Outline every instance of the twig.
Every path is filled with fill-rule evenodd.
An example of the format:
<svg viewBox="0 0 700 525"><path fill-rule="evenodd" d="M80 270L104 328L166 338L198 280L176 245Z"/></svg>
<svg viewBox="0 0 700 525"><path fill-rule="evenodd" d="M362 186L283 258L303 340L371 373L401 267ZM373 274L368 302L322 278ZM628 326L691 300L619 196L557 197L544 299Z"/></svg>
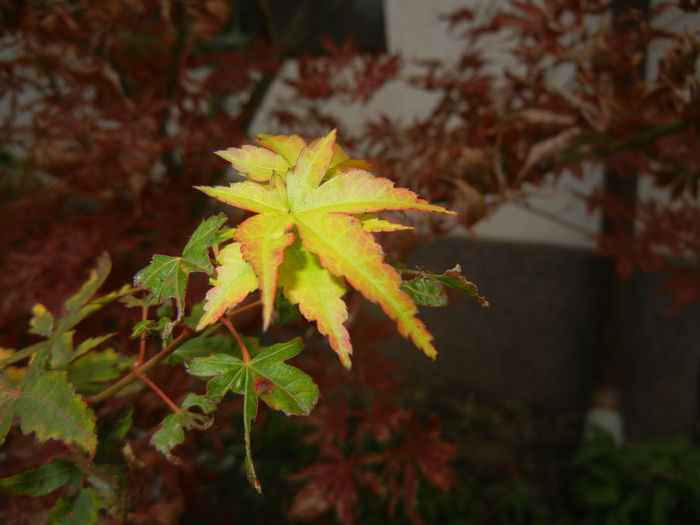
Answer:
<svg viewBox="0 0 700 525"><path fill-rule="evenodd" d="M165 359L187 341L198 334L189 327L182 324L183 332L170 344L155 355L132 370L115 383L103 391L86 399L89 404L98 403L114 395L137 379ZM229 327L241 347L245 362L249 362L250 358L247 349L243 343L241 337L226 317L222 317L221 321ZM262 301L258 300L231 312L227 317L231 317L260 305Z"/></svg>
<svg viewBox="0 0 700 525"><path fill-rule="evenodd" d="M165 359L184 343L197 333L190 330L184 332L169 345L141 365L134 369L115 383L103 391L86 399L89 404L94 404L105 400L114 395L137 379L143 374L158 364Z"/></svg>
<svg viewBox="0 0 700 525"><path fill-rule="evenodd" d="M227 327L237 341L241 349L243 360L246 364L250 362L250 356L246 346L243 340L238 332L228 318L222 316L221 320L223 324Z"/></svg>
<svg viewBox="0 0 700 525"><path fill-rule="evenodd" d="M167 394L163 391L149 378L144 374L139 374L138 378L150 387L169 407L174 413L180 412L180 408L175 404Z"/></svg>
<svg viewBox="0 0 700 525"><path fill-rule="evenodd" d="M520 202L514 201L513 203L520 208L547 219L563 227L568 228L589 237L595 237L597 233L575 223L562 218L555 214L533 206L526 202Z"/></svg>
<svg viewBox="0 0 700 525"><path fill-rule="evenodd" d="M146 343L146 332L147 331L143 330L140 335L139 350L139 355L137 363L139 365L143 363L145 357ZM142 309L141 322L148 320L148 313L149 307L143 304Z"/></svg>
<svg viewBox="0 0 700 525"><path fill-rule="evenodd" d="M262 304L262 300L257 300L255 301L235 310L234 310L226 316L230 318L245 311L249 310Z"/></svg>

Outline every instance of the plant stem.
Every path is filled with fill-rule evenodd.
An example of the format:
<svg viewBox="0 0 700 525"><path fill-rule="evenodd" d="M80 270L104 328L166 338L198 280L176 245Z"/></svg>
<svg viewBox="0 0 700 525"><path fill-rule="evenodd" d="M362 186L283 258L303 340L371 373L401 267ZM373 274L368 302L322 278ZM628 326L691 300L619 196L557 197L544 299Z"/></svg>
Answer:
<svg viewBox="0 0 700 525"><path fill-rule="evenodd" d="M556 214L541 209L529 203L522 201L514 201L513 204L524 210L552 221L560 226L564 227L588 237L596 237L596 232L560 217Z"/></svg>
<svg viewBox="0 0 700 525"><path fill-rule="evenodd" d="M140 336L139 349L139 355L137 363L139 365L143 363L145 357L146 343L146 332L147 331L143 330ZM143 304L142 309L141 321L146 321L148 318L148 313L149 307Z"/></svg>
<svg viewBox="0 0 700 525"><path fill-rule="evenodd" d="M197 334L193 331L185 331L177 337L174 341L144 363L134 369L115 383L103 391L93 396L89 397L86 401L90 404L98 403L105 400L114 395L137 379L143 374L161 362L171 354L185 342Z"/></svg>
<svg viewBox="0 0 700 525"><path fill-rule="evenodd" d="M149 378L144 374L139 374L138 378L150 387L169 407L174 413L179 413L180 409L171 399L168 395L164 392Z"/></svg>
<svg viewBox="0 0 700 525"><path fill-rule="evenodd" d="M261 305L262 301L260 299L233 311L226 316L230 318L238 314L253 308Z"/></svg>
<svg viewBox="0 0 700 525"><path fill-rule="evenodd" d="M137 379L165 359L188 340L198 334L186 325L181 325L184 331L169 345L148 360L142 363L105 390L86 399L88 404L92 404L101 402L114 395ZM249 354L240 336L228 319L222 316L221 321L226 324L236 338L241 348L245 362L249 362L250 358ZM227 317L231 317L260 305L262 301L258 300L231 312Z"/></svg>
<svg viewBox="0 0 700 525"><path fill-rule="evenodd" d="M250 356L246 346L242 338L238 332L228 318L222 316L221 320L233 335L238 343L241 350L244 363L248 364L250 361Z"/></svg>

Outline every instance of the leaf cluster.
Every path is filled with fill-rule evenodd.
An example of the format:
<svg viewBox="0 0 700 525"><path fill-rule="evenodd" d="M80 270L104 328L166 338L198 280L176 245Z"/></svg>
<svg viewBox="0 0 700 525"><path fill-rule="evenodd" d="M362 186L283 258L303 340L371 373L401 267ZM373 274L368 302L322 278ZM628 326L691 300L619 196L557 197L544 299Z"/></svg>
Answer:
<svg viewBox="0 0 700 525"><path fill-rule="evenodd" d="M61 490L50 517L53 523L94 523L103 508L117 515L120 491L114 463L135 462L128 446L115 455L114 449L128 434L133 420L129 410L116 422L107 417L98 419L93 408L116 396L129 395L141 383L147 386L171 409L151 435L150 443L176 465L182 461L175 449L185 442L186 432L211 429L218 409L227 397L241 396L246 475L252 487L262 491L253 462L251 431L261 403L287 415L309 415L319 399L319 388L308 374L287 362L302 353L302 338L264 346L257 337L242 337L231 320L243 310L261 307L263 331L274 322L290 322L301 316L316 323L319 332L326 336L345 367L349 369L351 349L344 298L348 283L383 308L401 332L432 358L435 354L431 335L417 316L417 304L430 304L432 290L446 286L486 302L456 268L439 275L422 270L397 270L385 261L384 252L371 233L406 229L380 217L374 212L409 209L450 214L445 208L425 202L414 194L370 173L366 161L351 158L337 145L334 131L308 144L298 136L260 135L258 145L219 151L247 180L229 185L197 188L223 201L257 213L230 230L223 214L207 218L195 229L179 255L154 255L149 265L135 275L135 284L101 296L96 293L106 279L111 265L107 254L101 257L85 285L65 302L60 316L37 304L28 331L43 340L23 349L5 351L0 368L0 436L3 441L16 421L22 434L35 434L37 441L59 440L70 448L72 459L55 458L45 466L0 480L5 490L34 497ZM138 357L126 356L112 348L100 348L116 334L110 333L75 341L78 323L116 300L141 313L127 340L139 345ZM408 471L407 479L416 480L414 458L423 446L438 446L432 454L421 453L417 465L437 485L448 483L433 471L447 472L445 465L453 455L449 447L441 445L433 428L423 431L414 421L410 435L427 441L397 448L385 468L387 475ZM158 364L181 367L192 376L206 380L205 392L188 391L178 404L147 375ZM188 304L188 284L193 273L208 274L212 286L201 304ZM258 288L261 300L241 303ZM407 502L416 499L413 487L401 495ZM401 273L419 277L404 283ZM336 454L326 447L323 454Z"/></svg>

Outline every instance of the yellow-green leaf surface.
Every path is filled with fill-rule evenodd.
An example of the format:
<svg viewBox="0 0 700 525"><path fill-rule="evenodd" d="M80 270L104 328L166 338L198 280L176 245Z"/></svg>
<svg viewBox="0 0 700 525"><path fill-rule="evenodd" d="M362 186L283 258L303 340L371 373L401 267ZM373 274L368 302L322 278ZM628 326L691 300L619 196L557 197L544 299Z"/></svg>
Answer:
<svg viewBox="0 0 700 525"><path fill-rule="evenodd" d="M303 201L295 205L294 210L298 211L339 212L355 214L385 210L414 210L455 214L442 207L432 205L421 199L412 191L402 188L395 188L393 182L387 179L374 177L370 173L363 170L356 169L339 175L329 180L308 195Z"/></svg>
<svg viewBox="0 0 700 525"><path fill-rule="evenodd" d="M97 442L95 432L95 416L82 397L76 394L73 385L69 383L65 372L46 372L30 379L19 389L11 387L0 378L0 441L1 443L15 414L18 416L23 434L29 434L34 432L38 440L58 439L68 444L75 444L91 454L95 451Z"/></svg>
<svg viewBox="0 0 700 525"><path fill-rule="evenodd" d="M240 148L229 148L225 150L216 152L217 155L231 163L234 169L251 180L263 182L269 180L274 172L284 174L291 166L282 155L268 149L261 147L249 145L245 145Z"/></svg>
<svg viewBox="0 0 700 525"><path fill-rule="evenodd" d="M402 281L400 276L393 267L383 262L384 256L381 246L377 244L371 234L362 230L360 221L356 218L341 214L312 213L298 214L297 223L304 247L319 257L322 265L336 275L342 275L368 299L379 304L386 313L396 322L400 333L409 338L430 357L434 357L437 352L431 342L432 336L421 321L415 317L417 307L408 295L400 289Z"/></svg>
<svg viewBox="0 0 700 525"><path fill-rule="evenodd" d="M250 181L243 181L245 182L233 183L228 187L220 186L212 187L198 186L196 188L208 195L233 206L258 213L282 213L286 212L288 208L286 204L280 200L279 194L272 191L260 184Z"/></svg>
<svg viewBox="0 0 700 525"><path fill-rule="evenodd" d="M304 202L320 184L331 162L336 135L335 130L303 149L292 172L288 173L286 180L289 203L293 210L302 208Z"/></svg>
<svg viewBox="0 0 700 525"><path fill-rule="evenodd" d="M223 248L219 253L217 259L218 263L216 285L207 292L204 307L205 312L198 322L197 331L202 329L217 321L225 312L229 308L236 306L250 293L258 288L258 280L251 266L242 258L240 243L232 243Z"/></svg>
<svg viewBox="0 0 700 525"><path fill-rule="evenodd" d="M345 292L344 278L367 298L379 304L397 324L399 331L432 358L436 353L430 333L416 316L417 308L412 299L401 290L401 279L396 270L384 262L384 253L369 232L401 230L407 227L365 214L387 210L411 210L455 214L450 211L422 200L410 190L396 187L389 179L378 178L360 167L371 167L368 163L350 158L335 142L336 134L335 130L308 145L298 136L259 135L258 144L284 159L290 169L285 171L269 168L269 180L263 182L247 181L224 187L199 187L201 191L224 202L259 214L246 220L237 230L234 239L242 244L241 253L257 276L262 294L264 328L270 323L277 287L281 285L285 297L297 306L306 319L315 321L320 332L327 336L344 365L349 366L352 348L346 328L347 310L341 298ZM236 162L245 157L247 173L253 178L252 157L272 159L270 155L249 148L245 153L232 153ZM233 285L229 293L248 294L246 289Z"/></svg>
<svg viewBox="0 0 700 525"><path fill-rule="evenodd" d="M363 214L357 217L361 220L363 230L370 232L386 232L408 230L414 229L413 227L395 223L382 219L373 214Z"/></svg>
<svg viewBox="0 0 700 525"><path fill-rule="evenodd" d="M343 365L349 368L352 349L349 333L344 325L348 317L347 308L342 298L346 290L342 279L333 275L321 265L317 257L302 247L298 241L286 251L284 263L279 268L279 282L287 299L293 304L298 305L299 310L306 319L316 322L319 332L328 337L330 345L338 354Z"/></svg>
<svg viewBox="0 0 700 525"><path fill-rule="evenodd" d="M258 277L262 294L263 312L263 324L264 330L268 327L274 307L274 301L276 293L278 268L284 258L284 250L294 241L294 236L287 232L293 225L294 221L290 214L259 214L248 219L241 224L237 230L234 238L241 243L243 256L252 266Z"/></svg>
<svg viewBox="0 0 700 525"><path fill-rule="evenodd" d="M289 136L281 135L277 135L259 134L257 138L257 143L281 155L287 161L289 168L296 165L298 157L302 150L306 145L305 141L300 137L296 135Z"/></svg>

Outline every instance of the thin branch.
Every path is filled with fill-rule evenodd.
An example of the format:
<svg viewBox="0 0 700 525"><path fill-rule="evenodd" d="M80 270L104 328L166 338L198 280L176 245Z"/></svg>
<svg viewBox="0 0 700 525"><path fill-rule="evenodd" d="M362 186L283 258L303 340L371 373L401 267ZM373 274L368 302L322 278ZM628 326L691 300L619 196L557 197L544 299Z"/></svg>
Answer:
<svg viewBox="0 0 700 525"><path fill-rule="evenodd" d="M89 404L93 404L101 402L114 395L133 382L138 379L140 375L145 373L164 360L183 344L197 334L195 331L185 331L169 345L164 348L159 352L141 365L135 368L115 383L103 391L86 399Z"/></svg>
<svg viewBox="0 0 700 525"><path fill-rule="evenodd" d="M249 363L251 359L247 348L242 338L231 322L226 317L222 317L221 321L229 330L233 335L239 345L241 350L244 363Z"/></svg>
<svg viewBox="0 0 700 525"><path fill-rule="evenodd" d="M232 311L232 312L227 315L228 318L234 317L236 315L261 305L263 301L259 300L250 303L249 304L237 309Z"/></svg>
<svg viewBox="0 0 700 525"><path fill-rule="evenodd" d="M169 407L174 413L180 412L180 409L163 390L158 387L153 381L144 374L139 374L138 378L150 387Z"/></svg>
<svg viewBox="0 0 700 525"><path fill-rule="evenodd" d="M556 214L543 210L523 201L515 201L512 203L524 210L547 219L561 226L589 237L595 237L597 233L580 225L562 218Z"/></svg>
<svg viewBox="0 0 700 525"><path fill-rule="evenodd" d="M274 19L271 9L270 5L269 0L259 0L258 2L259 8L263 16L263 20L265 25L266 30L270 39L271 43L277 44L278 40L278 34Z"/></svg>
<svg viewBox="0 0 700 525"><path fill-rule="evenodd" d="M145 357L146 343L146 332L147 331L143 330L140 335L139 350L139 355L137 363L139 365L143 363ZM142 309L141 321L146 321L148 318L148 313L149 307L143 304Z"/></svg>
<svg viewBox="0 0 700 525"><path fill-rule="evenodd" d="M181 325L184 331L173 342L147 361L133 369L126 375L105 390L85 400L90 404L99 403L114 395L137 379L165 359L187 341L199 333L185 325ZM244 358L248 355L248 361L250 360L250 356L237 331L233 327L226 317L222 317L221 321L227 325L237 339L242 350ZM260 305L262 301L258 300L231 312L227 317L231 317Z"/></svg>
<svg viewBox="0 0 700 525"><path fill-rule="evenodd" d="M287 32L281 40L279 53L276 58L281 62L295 55L302 47L310 42L313 37L318 35L323 27L331 22L352 4L356 0L344 0L336 5L317 25L313 23L312 16L319 0L307 0L298 13ZM261 77L242 106L241 119L243 129L247 131L272 84L277 76L277 72L265 74Z"/></svg>

